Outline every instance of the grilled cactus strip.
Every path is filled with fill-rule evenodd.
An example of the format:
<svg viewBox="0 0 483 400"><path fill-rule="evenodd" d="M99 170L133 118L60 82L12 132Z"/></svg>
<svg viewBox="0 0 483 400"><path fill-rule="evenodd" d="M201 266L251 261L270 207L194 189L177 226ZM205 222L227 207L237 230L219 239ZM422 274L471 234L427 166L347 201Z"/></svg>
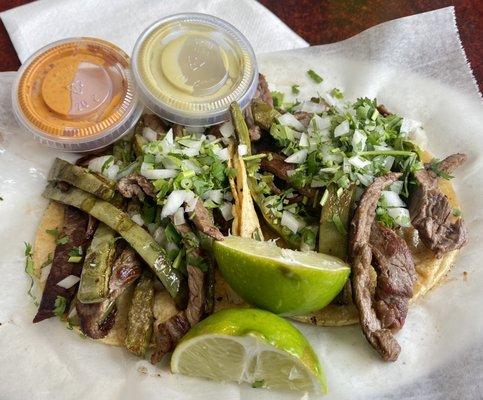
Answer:
<svg viewBox="0 0 483 400"><path fill-rule="evenodd" d="M50 183L43 193L43 197L52 200L78 208L96 218L110 227L120 234L144 260L160 280L180 308L184 308L187 297L187 291L186 282L180 273L173 268L167 257L165 250L159 247L159 246L149 233L130 219L129 215L107 202L99 199L90 194L76 188L72 187L66 192L63 192Z"/></svg>
<svg viewBox="0 0 483 400"><path fill-rule="evenodd" d="M72 164L62 159L56 158L52 167L49 173L48 180L54 182L63 181L94 195L104 200L111 201L115 194L115 182L110 181L106 178L102 177L91 172L85 168Z"/></svg>
<svg viewBox="0 0 483 400"><path fill-rule="evenodd" d="M95 233L86 255L82 271L77 297L80 302L85 303L96 303L104 301L108 297L109 287L109 280L113 263L114 262L116 249L115 242L115 232L105 224L100 223Z"/></svg>
<svg viewBox="0 0 483 400"><path fill-rule="evenodd" d="M348 255L348 235L341 232L334 222L334 218L338 218L340 222L347 232L349 231L349 220L351 208L354 199L355 191L355 186L353 185L345 189L340 196L337 196L337 187L334 183L327 187L328 196L326 201L322 208L319 231L319 235L318 252L331 255L346 260Z"/></svg>
<svg viewBox="0 0 483 400"><path fill-rule="evenodd" d="M131 352L139 356L143 357L150 343L153 329L153 325L154 283L150 273L145 272L141 277L135 288L127 318L127 331L125 339L125 347Z"/></svg>

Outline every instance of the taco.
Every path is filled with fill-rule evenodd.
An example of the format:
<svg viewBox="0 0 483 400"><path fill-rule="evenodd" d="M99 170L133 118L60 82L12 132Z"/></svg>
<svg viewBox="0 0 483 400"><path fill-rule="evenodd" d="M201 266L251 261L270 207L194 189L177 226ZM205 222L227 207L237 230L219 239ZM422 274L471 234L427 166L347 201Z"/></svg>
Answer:
<svg viewBox="0 0 483 400"><path fill-rule="evenodd" d="M217 272L211 254L211 242L232 234L263 238L248 187L243 159L238 156L233 129L230 123L204 130L194 130L165 122L154 115L146 114L140 120L133 134L100 153L81 158L74 164L57 158L50 171L44 197L51 200L40 221L32 254L33 268L32 275L42 295L34 323L56 315L66 322L68 328L107 344L126 347L132 353L142 356L152 350L151 361L156 363L171 350L188 329L213 311L242 303L241 299L230 289Z"/></svg>
<svg viewBox="0 0 483 400"><path fill-rule="evenodd" d="M103 152L79 159L75 165L59 159L52 166L44 196L51 201L39 225L33 256L35 281L43 292L35 322L58 315L69 327L104 343L123 346L140 357L152 351L151 361L156 364L196 322L222 308L247 306L218 273L211 251L212 242L230 234L260 240L273 240L281 247L326 253L348 261L352 267L351 280L332 303L320 311L292 318L315 325L338 326L360 322L365 336L386 361L396 359L400 348L391 333L403 327L409 303L432 288L447 272L467 238L465 225L457 215L457 200L449 180L451 172L466 159L458 154L438 162L411 139L412 131L420 129L371 100L362 98L352 103L342 101L340 90L304 102L284 103L279 93L272 98L264 77L260 76L258 90L251 104L243 112L236 103L231 106L231 121L205 129L194 129L169 123L149 114L143 115L133 134Z"/></svg>
<svg viewBox="0 0 483 400"><path fill-rule="evenodd" d="M403 326L410 302L425 294L439 282L453 264L458 251L467 241L467 233L450 179L453 171L467 159L463 154L454 154L439 162L412 139L425 134L417 123L393 114L375 100L361 98L354 102L344 102L342 93L337 89L306 101L284 103L282 94L276 91L272 100L265 83L263 94L254 99L244 114L234 105L232 116L240 142L247 147L246 165L250 190L262 223L262 230L267 238L275 239L280 246L305 251L314 250L344 259L352 265L351 280L335 300L325 308L307 315L293 317L296 321L325 326L341 326L359 322L367 339L385 360L395 360L401 349L392 334Z"/></svg>

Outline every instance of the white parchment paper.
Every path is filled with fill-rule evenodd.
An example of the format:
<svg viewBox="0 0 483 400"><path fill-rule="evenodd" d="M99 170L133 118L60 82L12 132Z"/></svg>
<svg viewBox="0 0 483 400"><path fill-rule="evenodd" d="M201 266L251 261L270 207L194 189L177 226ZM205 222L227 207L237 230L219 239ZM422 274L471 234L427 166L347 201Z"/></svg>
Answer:
<svg viewBox="0 0 483 400"><path fill-rule="evenodd" d="M289 92L292 84L301 84L301 96L315 94L317 89L305 76L305 70L312 68L325 78L318 90L338 87L350 98L363 96L376 97L392 111L422 122L429 138L429 148L439 157L458 151L469 154L469 162L456 173L455 183L470 233L470 243L463 251L444 285L418 301L410 310L405 327L397 336L402 348L398 362L390 364L381 361L366 342L358 327L322 328L296 324L306 335L323 363L329 382L329 399L477 399L483 398L483 289L483 270L481 259L483 224L480 202L483 198L483 145L482 141L483 107L459 42L452 8L387 22L342 43L258 56L261 68L273 88ZM9 86L12 76L1 74L0 81L0 195L4 199L0 206L0 399L149 399L301 399L302 395L294 393L277 393L231 384L220 384L170 374L165 365L157 368L130 355L126 351L82 339L54 319L35 325L30 323L36 309L26 294L28 281L23 272L23 240L32 241L37 223L46 203L40 196L51 161L58 154L39 146L16 128L9 107Z"/></svg>

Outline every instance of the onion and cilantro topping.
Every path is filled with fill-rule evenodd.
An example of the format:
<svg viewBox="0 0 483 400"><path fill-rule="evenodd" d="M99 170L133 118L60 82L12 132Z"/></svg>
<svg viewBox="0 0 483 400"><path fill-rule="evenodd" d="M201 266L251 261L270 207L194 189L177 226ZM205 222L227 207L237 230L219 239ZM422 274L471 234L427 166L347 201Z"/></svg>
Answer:
<svg viewBox="0 0 483 400"><path fill-rule="evenodd" d="M325 188L333 184L337 189L337 196L341 196L343 191L354 185L356 189L356 200L360 197L364 188L370 185L376 177L386 174L391 171L399 171L403 173L402 178L383 193L377 208L377 219L388 226L410 227L410 220L407 206L412 174L422 168L419 147L408 138L414 133L421 135L422 129L419 124L396 115L380 111L376 100L361 98L354 102L342 101L343 95L340 90L335 89L307 102L283 103L283 94L276 92L274 96L274 103L281 104L278 108L282 114L276 117L270 129L270 135L279 147L279 153L284 156L284 161L292 166L287 172L287 183L290 188L280 193L273 193L272 176L259 169L259 165L249 165L249 171L257 180L257 191L264 195L264 204L271 213L275 221L288 229L292 234L300 236L307 227L314 226L317 222L314 218L314 198L322 207L327 199ZM291 203L290 198L293 194L291 188L315 191L318 194L311 199L304 195L301 201ZM339 224L335 214L333 223L342 234L346 234L344 225ZM317 80L313 71L308 71L309 76ZM308 118L308 124L303 122L303 118Z"/></svg>

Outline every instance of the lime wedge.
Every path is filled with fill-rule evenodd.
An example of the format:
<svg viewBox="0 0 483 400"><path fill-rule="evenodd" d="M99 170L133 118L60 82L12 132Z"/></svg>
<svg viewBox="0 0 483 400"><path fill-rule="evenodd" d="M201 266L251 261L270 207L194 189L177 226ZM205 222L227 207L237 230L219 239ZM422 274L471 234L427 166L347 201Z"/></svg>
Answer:
<svg viewBox="0 0 483 400"><path fill-rule="evenodd" d="M332 256L314 252L302 252L279 248L274 242L263 242L236 236L230 236L221 241L214 242L214 254L221 273L230 286L249 304L283 315L302 315L321 309L331 302L343 287L350 273L350 267L341 260Z"/></svg>
<svg viewBox="0 0 483 400"><path fill-rule="evenodd" d="M176 347L171 359L171 372L221 381L234 381L240 383L246 382L253 386L281 390L295 390L307 392L326 393L326 381L316 355L307 340L293 325L281 318L266 311L255 309L227 309L212 315L193 327Z"/></svg>

